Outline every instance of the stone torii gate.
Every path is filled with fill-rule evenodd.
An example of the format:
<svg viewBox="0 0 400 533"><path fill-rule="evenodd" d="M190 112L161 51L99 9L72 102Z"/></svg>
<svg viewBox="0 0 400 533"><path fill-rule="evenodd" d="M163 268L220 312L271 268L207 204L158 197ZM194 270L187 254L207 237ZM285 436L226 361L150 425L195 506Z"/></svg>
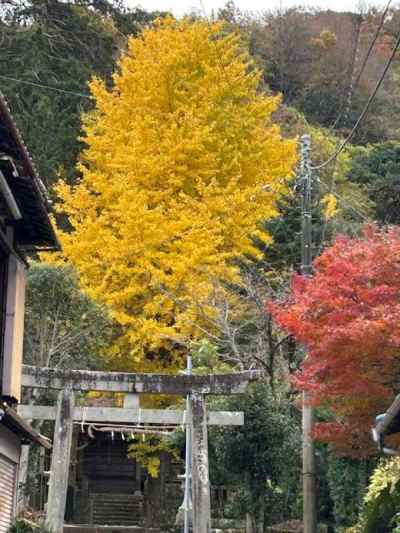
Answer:
<svg viewBox="0 0 400 533"><path fill-rule="evenodd" d="M197 375L142 374L42 368L23 365L22 386L34 388L60 389L57 406L46 406L24 405L19 406L19 414L27 419L39 419L56 420L55 424L46 521L47 526L55 533L62 533L68 484L68 475L73 425L74 421L113 423L145 423L178 425L192 423L192 449L193 465L192 476L193 498L193 533L211 533L211 516L207 425L243 425L243 413L233 412L213 412L207 413L205 399L206 395L227 395L244 393L249 383L260 378L260 371L251 371L228 374ZM192 395L191 421L184 421L183 411L139 409L139 394ZM96 391L125 393L124 408L91 407L76 407L74 400L74 391Z"/></svg>

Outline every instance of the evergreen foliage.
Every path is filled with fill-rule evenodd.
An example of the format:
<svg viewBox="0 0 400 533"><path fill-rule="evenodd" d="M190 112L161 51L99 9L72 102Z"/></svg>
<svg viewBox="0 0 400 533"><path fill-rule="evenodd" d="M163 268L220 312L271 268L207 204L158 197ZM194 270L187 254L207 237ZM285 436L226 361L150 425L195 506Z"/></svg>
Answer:
<svg viewBox="0 0 400 533"><path fill-rule="evenodd" d="M212 484L226 486L236 490L226 512L235 518L248 512L253 518L254 523L272 524L285 518L298 516L299 508L300 456L298 452L300 445L299 413L287 398L284 389L274 396L271 392L270 385L264 382L260 382L251 386L245 394L225 400L216 400L211 403L213 408L244 411L245 423L243 427L227 428L210 428L211 480Z"/></svg>
<svg viewBox="0 0 400 533"><path fill-rule="evenodd" d="M158 14L149 14L140 9L129 11L121 7L120 3L109 0L78 0L74 1L48 0L27 0L22 2L4 2L0 8L0 32L1 36L0 59L0 88L5 94L31 154L46 185L51 187L59 174L67 182L76 181L76 159L83 145L80 140L81 128L81 113L93 108L93 101L89 98L88 83L94 74L109 83L121 50L126 44L126 34L137 34L145 24L154 19ZM39 85L55 86L60 92L47 89ZM14 80L20 80L26 84Z"/></svg>
<svg viewBox="0 0 400 533"><path fill-rule="evenodd" d="M55 266L42 263L33 263L28 271L26 297L26 314L24 335L24 363L42 367L81 368L97 368L105 364L100 355L108 348L114 334L114 327L105 308L94 302L80 290L76 274L70 266Z"/></svg>
<svg viewBox="0 0 400 533"><path fill-rule="evenodd" d="M53 533L50 531L42 525L37 524L25 519L21 518L15 521L9 530L9 533Z"/></svg>
<svg viewBox="0 0 400 533"><path fill-rule="evenodd" d="M345 531L348 533L389 533L398 531L399 524L400 488L400 462L398 457L395 458L383 459L372 474L367 492L364 498L364 505L357 525Z"/></svg>
<svg viewBox="0 0 400 533"><path fill-rule="evenodd" d="M357 522L359 514L363 507L363 501L368 485L369 476L376 461L372 460L355 459L330 455L327 462L327 470L325 473L329 487L329 498L333 503L332 514L336 529L348 527Z"/></svg>
<svg viewBox="0 0 400 533"><path fill-rule="evenodd" d="M400 224L400 143L393 141L361 147L355 147L351 161L351 167L348 174L350 180L355 183L363 185L366 189L370 198L374 205L374 219L384 224Z"/></svg>

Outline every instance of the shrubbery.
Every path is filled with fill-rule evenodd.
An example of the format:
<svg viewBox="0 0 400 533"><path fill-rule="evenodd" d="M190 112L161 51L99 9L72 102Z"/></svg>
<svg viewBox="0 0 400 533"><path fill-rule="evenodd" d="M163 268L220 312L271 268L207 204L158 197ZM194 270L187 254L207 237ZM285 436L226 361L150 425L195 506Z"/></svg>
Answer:
<svg viewBox="0 0 400 533"><path fill-rule="evenodd" d="M400 532L400 457L382 460L372 475L367 493L364 499L364 506L357 525L346 530L346 533L387 533Z"/></svg>
<svg viewBox="0 0 400 533"><path fill-rule="evenodd" d="M11 527L8 533L52 533L43 525L36 524L29 520L21 518L22 519L17 519Z"/></svg>

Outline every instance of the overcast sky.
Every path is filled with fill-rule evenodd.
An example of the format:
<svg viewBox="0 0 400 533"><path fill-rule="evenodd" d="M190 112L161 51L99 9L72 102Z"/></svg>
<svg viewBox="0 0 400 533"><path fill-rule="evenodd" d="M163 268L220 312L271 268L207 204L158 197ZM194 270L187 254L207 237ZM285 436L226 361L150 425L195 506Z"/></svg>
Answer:
<svg viewBox="0 0 400 533"><path fill-rule="evenodd" d="M235 4L242 10L262 11L277 8L281 3L283 8L287 8L300 5L324 8L343 11L356 9L360 4L382 8L386 2L386 0L349 0L256 0L235 0ZM126 4L132 7L139 5L147 10L171 10L177 17L192 10L202 10L201 2L209 15L212 10L216 10L225 4L227 0L125 0Z"/></svg>

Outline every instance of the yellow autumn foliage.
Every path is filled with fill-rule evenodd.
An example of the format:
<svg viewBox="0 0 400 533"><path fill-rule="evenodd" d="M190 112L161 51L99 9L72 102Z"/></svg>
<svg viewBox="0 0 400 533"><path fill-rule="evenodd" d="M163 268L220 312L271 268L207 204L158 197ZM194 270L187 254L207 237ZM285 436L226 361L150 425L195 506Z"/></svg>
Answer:
<svg viewBox="0 0 400 533"><path fill-rule="evenodd" d="M99 79L89 85L96 104L95 111L84 117L84 141L87 147L81 155L81 182L73 187L61 182L57 191L60 198L59 211L67 215L73 231L60 235L63 247L63 259L71 262L78 270L83 287L91 297L107 305L123 333L113 350L114 366L127 369L145 368L150 361L173 366L180 352L176 349L182 340L200 337L198 303L207 299L212 278L234 279L235 273L231 259L251 247L249 235L257 231L257 222L276 216L276 201L286 190L296 162L296 144L294 140L284 140L272 117L280 102L279 97L268 96L258 91L260 76L236 35L223 35L220 25L197 21L165 19L136 38L130 38L126 54L121 58L112 88L108 89Z"/></svg>
<svg viewBox="0 0 400 533"><path fill-rule="evenodd" d="M323 207L323 215L326 220L329 220L334 217L338 210L338 205L337 200L334 194L332 193L328 193L321 198L321 203Z"/></svg>
<svg viewBox="0 0 400 533"><path fill-rule="evenodd" d="M157 478L159 474L159 469L161 462L160 453L167 453L177 461L180 460L178 449L169 436L160 437L160 436L150 434L141 436L137 435L132 439L130 441L128 447L128 456L138 462L139 462L142 467L145 468L152 478Z"/></svg>

